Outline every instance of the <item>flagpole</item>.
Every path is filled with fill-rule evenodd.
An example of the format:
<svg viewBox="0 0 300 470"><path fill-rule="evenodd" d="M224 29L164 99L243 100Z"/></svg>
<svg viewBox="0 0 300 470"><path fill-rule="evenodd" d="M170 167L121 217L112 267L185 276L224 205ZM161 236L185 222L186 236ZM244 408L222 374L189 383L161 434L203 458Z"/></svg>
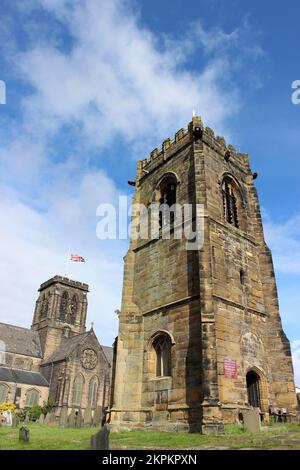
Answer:
<svg viewBox="0 0 300 470"><path fill-rule="evenodd" d="M71 254L71 250L69 246L66 260L65 269L65 277L68 277L68 270L69 262Z"/></svg>

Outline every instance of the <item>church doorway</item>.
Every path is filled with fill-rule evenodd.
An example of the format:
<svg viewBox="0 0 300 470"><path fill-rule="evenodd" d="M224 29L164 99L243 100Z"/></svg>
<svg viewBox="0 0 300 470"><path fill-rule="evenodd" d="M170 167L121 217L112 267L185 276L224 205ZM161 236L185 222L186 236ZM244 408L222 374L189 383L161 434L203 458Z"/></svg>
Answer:
<svg viewBox="0 0 300 470"><path fill-rule="evenodd" d="M260 408L260 401L259 380L259 376L253 371L249 371L246 376L248 400L249 405L258 408Z"/></svg>

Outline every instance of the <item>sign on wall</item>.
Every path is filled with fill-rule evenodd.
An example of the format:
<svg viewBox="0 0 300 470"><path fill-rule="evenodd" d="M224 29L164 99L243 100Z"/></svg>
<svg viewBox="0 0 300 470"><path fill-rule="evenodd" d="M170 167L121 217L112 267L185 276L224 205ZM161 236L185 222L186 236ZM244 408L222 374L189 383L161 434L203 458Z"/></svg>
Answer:
<svg viewBox="0 0 300 470"><path fill-rule="evenodd" d="M237 378L237 364L235 360L227 357L225 357L223 363L224 376L227 378L233 379Z"/></svg>

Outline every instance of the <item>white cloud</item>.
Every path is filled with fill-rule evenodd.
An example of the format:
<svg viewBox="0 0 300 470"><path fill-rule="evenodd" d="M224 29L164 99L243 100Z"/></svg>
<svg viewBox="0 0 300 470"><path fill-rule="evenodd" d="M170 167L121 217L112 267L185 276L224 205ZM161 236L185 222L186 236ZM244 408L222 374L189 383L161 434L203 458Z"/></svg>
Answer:
<svg viewBox="0 0 300 470"><path fill-rule="evenodd" d="M232 71L239 58L239 44L243 49L243 26L227 35L220 30L207 32L199 26L198 33L177 39L160 36L142 27L131 3L119 0L43 0L35 1L27 0L18 5L20 18L25 21L23 44L18 50L19 39L11 42L9 57L14 64L14 74L32 90L22 100L19 117L0 129L0 189L1 233L0 255L3 268L0 273L0 310L1 320L24 325L30 322L37 287L45 279L63 270L62 263L69 243L89 261L84 265L72 266L72 276L91 285L89 321L94 320L100 338L110 344L117 332L117 319L112 311L120 305L122 268L125 245L121 242L107 244L96 239L96 208L100 202L113 202L120 192L111 175L105 173L105 147L115 139L122 139L136 152L141 149L140 159L161 140L188 123L193 107L204 116L206 122L220 133L228 133L227 119L240 108L239 91L232 81ZM74 149L65 153L56 142L58 135L61 140L80 141L80 150ZM89 149L99 151L98 168L90 167L88 155ZM48 15L47 22L55 17L50 26L38 13L31 15L40 5ZM5 37L13 36L14 21L7 19ZM189 67L187 59L194 55L199 62L197 69ZM234 63L230 59L228 52L234 38ZM206 49L214 55L199 54ZM226 39L227 47L220 47Z"/></svg>
<svg viewBox="0 0 300 470"><path fill-rule="evenodd" d="M273 223L268 216L266 219L264 228L267 241L273 252L276 269L283 273L300 275L300 215L296 215L283 223Z"/></svg>

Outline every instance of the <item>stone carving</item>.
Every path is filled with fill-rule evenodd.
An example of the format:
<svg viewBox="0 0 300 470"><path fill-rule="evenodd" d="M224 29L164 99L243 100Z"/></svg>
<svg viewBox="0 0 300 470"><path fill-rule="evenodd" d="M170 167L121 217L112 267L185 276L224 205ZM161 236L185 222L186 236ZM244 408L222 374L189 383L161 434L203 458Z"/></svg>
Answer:
<svg viewBox="0 0 300 470"><path fill-rule="evenodd" d="M98 358L96 352L92 349L85 349L82 354L81 357L81 362L84 368L87 369L91 370L95 368L98 362Z"/></svg>

